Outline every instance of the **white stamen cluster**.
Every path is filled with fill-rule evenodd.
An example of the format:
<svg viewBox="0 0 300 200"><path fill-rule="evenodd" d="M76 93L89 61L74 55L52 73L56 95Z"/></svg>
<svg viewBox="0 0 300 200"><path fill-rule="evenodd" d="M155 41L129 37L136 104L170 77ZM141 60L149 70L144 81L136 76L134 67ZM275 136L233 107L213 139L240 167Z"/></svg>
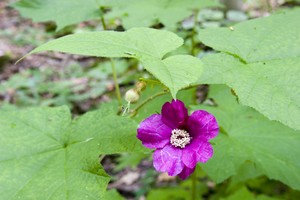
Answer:
<svg viewBox="0 0 300 200"><path fill-rule="evenodd" d="M187 131L179 129L173 129L172 132L171 139L170 137L170 142L173 146L183 148L188 144L189 144L191 139L192 139Z"/></svg>

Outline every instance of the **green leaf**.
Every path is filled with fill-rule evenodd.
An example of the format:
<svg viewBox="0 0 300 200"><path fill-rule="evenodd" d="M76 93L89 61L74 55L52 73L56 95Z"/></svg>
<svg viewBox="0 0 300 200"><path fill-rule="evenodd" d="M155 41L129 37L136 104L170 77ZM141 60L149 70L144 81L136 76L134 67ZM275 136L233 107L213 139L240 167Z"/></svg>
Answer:
<svg viewBox="0 0 300 200"><path fill-rule="evenodd" d="M256 199L257 200L282 200L282 198L273 197L272 195L272 197L264 195L258 195Z"/></svg>
<svg viewBox="0 0 300 200"><path fill-rule="evenodd" d="M187 87L198 80L202 72L202 62L197 58L192 56L186 55L178 55L176 56L172 56L165 59L161 61L156 59L148 59L142 62L143 64L148 71L149 71L166 86L168 87L171 93L174 100L178 91L183 88Z"/></svg>
<svg viewBox="0 0 300 200"><path fill-rule="evenodd" d="M299 91L300 83L300 45L300 28L299 24L300 18L300 9L292 11L278 14L273 16L260 19L252 20L233 26L233 29L226 28L212 29L204 30L200 32L200 39L207 45L223 53L216 54L208 56L203 60L205 69L202 77L198 82L213 84L226 84L232 88L238 96L241 103L254 108L272 120L277 120L290 127L295 129L300 130L300 95Z"/></svg>
<svg viewBox="0 0 300 200"><path fill-rule="evenodd" d="M233 194L226 198L221 198L221 200L241 200L239 199L248 200L255 200L255 198L253 194L245 187L242 187Z"/></svg>
<svg viewBox="0 0 300 200"><path fill-rule="evenodd" d="M200 77L202 70L202 62L198 59L194 57L186 55L180 55L169 57L163 60L162 59L164 55L182 45L183 40L175 34L167 31L145 28L134 28L124 32L119 32L109 31L86 33L69 35L49 42L38 47L28 54L36 53L47 50L58 51L68 53L92 56L113 57L132 57L140 60L147 70L151 73L165 85L169 88L173 98L176 98L176 94L178 90L188 86L196 81Z"/></svg>
<svg viewBox="0 0 300 200"><path fill-rule="evenodd" d="M209 29L200 31L199 34L201 41L219 51L226 52L235 55L248 63L271 60L299 57L300 54L298 42L300 41L300 28L298 25L300 18L300 9L296 9L296 10L279 13L268 17L251 20L236 25L231 28L225 28Z"/></svg>
<svg viewBox="0 0 300 200"><path fill-rule="evenodd" d="M17 111L2 111L0 115L0 156L0 194L3 199L73 199L102 199L109 179L99 162L99 154L103 153L107 154L130 151L143 151L143 149L135 137L137 124L129 119L113 115L110 108L103 108L100 110L89 113L72 121L70 111L65 107L60 107L56 108L36 108Z"/></svg>
<svg viewBox="0 0 300 200"><path fill-rule="evenodd" d="M76 3L72 0L21 0L16 3L12 6L19 11L23 17L31 18L35 22L41 22L54 21L57 25L57 31L63 28L66 26L93 19L99 19L101 15L100 6L100 0L76 0Z"/></svg>
<svg viewBox="0 0 300 200"><path fill-rule="evenodd" d="M165 0L150 0L144 1L136 0L122 1L122 0L112 6L112 11L105 15L110 18L120 17L122 21L122 25L127 29L135 27L148 27L156 24L160 22L169 29L173 29L176 27L176 23L190 16L193 12L193 10L198 10L207 7L213 7L220 6L219 1L211 0L184 0L186 1L178 0L171 0L173 1Z"/></svg>
<svg viewBox="0 0 300 200"><path fill-rule="evenodd" d="M225 198L221 198L221 200L242 200L240 199L247 200L279 200L278 198L266 196L267 195L262 195L254 196L254 194L249 191L244 185L243 187L242 187L229 196Z"/></svg>
<svg viewBox="0 0 300 200"><path fill-rule="evenodd" d="M110 190L105 193L104 200L124 200L124 198L114 189L115 190Z"/></svg>
<svg viewBox="0 0 300 200"><path fill-rule="evenodd" d="M113 154L125 152L146 152L147 150L142 146L140 142L136 137L136 131L138 124L133 120L123 117L118 116L110 114L114 112L113 107L106 107L102 106L100 111L95 111L89 112L81 117L77 120L75 120L75 123L72 128L73 135L72 142L76 142L86 140L87 134L91 140L95 140L97 147L98 153L105 154Z"/></svg>
<svg viewBox="0 0 300 200"><path fill-rule="evenodd" d="M172 199L176 200L181 199L190 199L190 194L186 189L178 187L170 187L172 188L167 188L155 189L150 191L148 196L147 197L148 200L168 200Z"/></svg>
<svg viewBox="0 0 300 200"><path fill-rule="evenodd" d="M278 180L286 184L295 189L300 190L300 160L297 158L300 153L300 136L299 131L295 131L277 122L271 121L266 118L251 108L239 105L229 89L223 86L211 87L212 91L210 95L215 101L217 105L216 107L204 106L199 106L192 108L195 110L203 108L214 114L217 119L222 131L217 138L212 141L214 144L214 156L203 167L210 177L218 183L223 181L233 175L238 173L241 177L243 174L239 173L246 162L252 162L257 170L256 174L260 172L272 179Z"/></svg>
<svg viewBox="0 0 300 200"><path fill-rule="evenodd" d="M235 184L239 183L243 182L242 183L255 178L259 177L263 175L261 171L258 168L257 170L256 164L248 160L241 165L237 171L235 176L233 176L231 180L231 184Z"/></svg>
<svg viewBox="0 0 300 200"><path fill-rule="evenodd" d="M172 96L168 93L162 96L153 99L152 96L158 93L161 93L164 89L164 87L160 86L154 86L150 84L152 83L148 83L146 88L143 92L139 101L140 103L146 100L147 99L152 99L151 101L150 101L139 109L137 115L133 118L138 122L140 122L151 115L152 114L157 113L161 113L162 105L168 101L171 102L172 100ZM185 103L185 105L189 105L194 104L195 100L194 98L190 98L196 96L196 89L197 88L193 87L192 88L184 90L179 91L177 97L178 95L178 100L179 99ZM131 105L132 109L135 109L139 104L135 105L137 106Z"/></svg>
<svg viewBox="0 0 300 200"><path fill-rule="evenodd" d="M177 48L183 44L183 40L174 33L166 31L147 28L134 28L124 32L109 31L93 32L88 32L77 34L73 34L62 37L44 44L34 49L30 54L48 50L83 55L91 56L114 57L135 57L141 59L147 57L162 58L167 53Z"/></svg>

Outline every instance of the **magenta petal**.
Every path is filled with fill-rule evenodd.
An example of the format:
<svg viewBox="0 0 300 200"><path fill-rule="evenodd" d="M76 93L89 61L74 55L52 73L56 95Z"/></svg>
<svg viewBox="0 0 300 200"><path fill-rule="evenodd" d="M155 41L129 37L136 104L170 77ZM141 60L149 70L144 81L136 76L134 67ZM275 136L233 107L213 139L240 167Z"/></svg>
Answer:
<svg viewBox="0 0 300 200"><path fill-rule="evenodd" d="M179 100L172 100L172 102L167 102L163 105L161 113L162 117L162 121L171 128L173 129L178 128L178 125L184 121L188 116L188 112L183 102Z"/></svg>
<svg viewBox="0 0 300 200"><path fill-rule="evenodd" d="M185 166L182 171L178 176L183 180L185 180L187 178L194 172L195 168L194 166L194 168L190 168Z"/></svg>
<svg viewBox="0 0 300 200"><path fill-rule="evenodd" d="M154 167L157 171L164 172L168 172L169 175L172 176L178 175L182 171L184 166L181 160L182 150L178 148L172 147L171 145L167 145L162 149L158 149L154 152L153 157L153 163Z"/></svg>
<svg viewBox="0 0 300 200"><path fill-rule="evenodd" d="M185 165L190 168L194 168L196 166L197 162L201 162L203 163L209 160L213 155L213 150L212 145L208 142L204 141L199 138L200 139L197 139L193 140L191 144L187 146L183 149L182 160Z"/></svg>
<svg viewBox="0 0 300 200"><path fill-rule="evenodd" d="M158 114L154 114L147 118L143 121L140 124L137 130L137 138L141 140L143 145L146 147L151 148L162 148L167 144L169 143L171 132L172 130L162 122L161 117L162 116Z"/></svg>
<svg viewBox="0 0 300 200"><path fill-rule="evenodd" d="M215 117L211 114L206 111L202 110L198 110L194 112L193 112L189 118L188 121L188 126L189 132L193 138L199 137L203 138L203 137L209 140L217 136L219 129L218 124Z"/></svg>

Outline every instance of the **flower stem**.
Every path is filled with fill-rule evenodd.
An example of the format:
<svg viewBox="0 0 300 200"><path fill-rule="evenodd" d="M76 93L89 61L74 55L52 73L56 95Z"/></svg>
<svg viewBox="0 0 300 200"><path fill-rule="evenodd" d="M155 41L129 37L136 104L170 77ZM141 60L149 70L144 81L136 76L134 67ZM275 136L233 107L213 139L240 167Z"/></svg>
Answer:
<svg viewBox="0 0 300 200"><path fill-rule="evenodd" d="M115 88L116 95L118 100L118 104L120 109L118 110L121 110L122 104L121 94L117 78L117 76L114 62L112 58L110 58L111 67L112 69L113 77ZM101 22L104 30L107 30L107 26L105 22L105 20L103 14L101 14Z"/></svg>
<svg viewBox="0 0 300 200"><path fill-rule="evenodd" d="M103 18L103 13L101 16L101 22L104 30L107 30L107 28L104 17Z"/></svg>
<svg viewBox="0 0 300 200"><path fill-rule="evenodd" d="M118 100L118 103L121 108L122 104L121 94L118 82L116 73L115 66L114 62L112 58L110 58L111 65L112 69L113 77L115 88L116 95Z"/></svg>
<svg viewBox="0 0 300 200"><path fill-rule="evenodd" d="M194 19L193 17L194 23L194 24L191 35L191 43L192 41L191 50L191 55L195 56L196 54L196 48L195 50L196 45L195 36L197 32L196 27L197 22L197 18L199 11L200 10L196 10L194 13Z"/></svg>
<svg viewBox="0 0 300 200"><path fill-rule="evenodd" d="M131 111L132 113L130 116L131 118L135 116L138 112L138 110L142 108L145 104L154 99L160 96L167 94L169 91L162 91L164 92L160 92L156 94L153 94L155 95L149 97L139 104L135 109Z"/></svg>
<svg viewBox="0 0 300 200"><path fill-rule="evenodd" d="M191 200L196 200L196 192L197 180L197 176L196 169L192 175L192 181L191 196Z"/></svg>

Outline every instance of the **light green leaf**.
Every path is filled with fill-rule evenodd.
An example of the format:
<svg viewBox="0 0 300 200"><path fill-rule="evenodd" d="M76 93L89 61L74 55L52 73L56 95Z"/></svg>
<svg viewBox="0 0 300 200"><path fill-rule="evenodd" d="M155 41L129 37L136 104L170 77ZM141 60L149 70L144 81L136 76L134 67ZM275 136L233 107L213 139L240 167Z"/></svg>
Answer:
<svg viewBox="0 0 300 200"><path fill-rule="evenodd" d="M168 188L164 188L156 189L150 191L148 196L147 197L148 200L160 200L181 199L185 200L190 199L190 194L186 189L179 187L173 187Z"/></svg>
<svg viewBox="0 0 300 200"><path fill-rule="evenodd" d="M299 91L300 83L300 58L295 58L283 59L260 62L245 64L241 62L236 58L227 54L221 54L212 55L207 57L203 60L205 64L206 69L201 81L203 83L224 83L233 88L233 89L238 96L241 103L254 108L272 120L277 120L295 129L300 129L300 95Z"/></svg>
<svg viewBox="0 0 300 200"><path fill-rule="evenodd" d="M113 107L106 107L102 106L100 111L95 111L89 112L78 119L72 127L73 136L72 139L72 143L84 140L95 140L97 147L98 153L105 154L113 154L125 152L146 152L147 150L142 146L140 142L136 137L136 131L138 124L133 120L124 117L116 116L115 114L111 114L114 112ZM89 138L86 138L88 134Z"/></svg>
<svg viewBox="0 0 300 200"><path fill-rule="evenodd" d="M160 22L169 29L173 29L176 27L176 23L188 17L193 14L193 10L200 9L207 7L213 7L220 6L219 1L211 0L184 0L186 1L178 0L171 0L173 1L165 0L150 0L144 1L136 0L132 0L122 1L122 0L112 6L112 11L105 15L110 18L120 17L122 21L122 25L127 29L135 27L148 27L156 24Z"/></svg>
<svg viewBox="0 0 300 200"><path fill-rule="evenodd" d="M300 9L296 9L296 10L279 13L268 17L251 20L233 26L232 29L226 28L209 29L200 31L199 34L201 41L219 51L226 52L237 56L246 62L251 63L261 61L265 61L298 57L300 54L299 50L300 34L299 19L300 21Z"/></svg>
<svg viewBox="0 0 300 200"><path fill-rule="evenodd" d="M77 1L69 0L21 0L16 3L12 6L20 12L22 16L30 18L35 22L41 22L54 21L57 25L57 31L63 28L66 26L93 19L99 19L101 15L100 6L100 0L75 0Z"/></svg>
<svg viewBox="0 0 300 200"><path fill-rule="evenodd" d="M147 28L134 28L124 32L109 31L93 32L88 32L68 35L51 41L40 46L31 51L30 54L48 50L90 56L113 57L135 57L139 59L147 57L162 58L167 53L177 48L183 44L183 40L174 33L166 31Z"/></svg>
<svg viewBox="0 0 300 200"><path fill-rule="evenodd" d="M300 9L294 11L278 14L270 17L248 21L234 26L232 30L228 28L212 29L204 30L200 32L200 39L207 45L224 53L207 56L203 61L205 65L204 73L199 82L213 84L219 84L223 83L233 88L238 96L241 103L254 108L272 120L277 120L294 129L300 130L300 94L299 90L300 84L300 45L300 28L299 24L300 18Z"/></svg>
<svg viewBox="0 0 300 200"><path fill-rule="evenodd" d="M132 57L140 60L147 70L151 73L165 85L169 88L173 98L176 98L176 94L178 90L188 86L196 81L200 77L202 70L202 62L197 58L190 56L173 56L162 60L164 55L182 45L183 40L175 34L167 31L145 28L134 28L124 32L119 32L109 31L86 33L70 35L51 41L38 47L28 54L36 53L47 50L58 51L68 53L92 56L113 57Z"/></svg>
<svg viewBox="0 0 300 200"><path fill-rule="evenodd" d="M161 61L156 59L148 59L142 62L143 64L148 71L149 71L165 85L169 88L174 99L178 91L183 88L188 86L191 84L196 82L201 75L202 71L202 62L197 58L192 56L186 55L178 55L176 56L172 56L165 59Z"/></svg>
<svg viewBox="0 0 300 200"><path fill-rule="evenodd" d="M56 108L36 108L17 111L2 111L0 115L0 156L0 193L2 198L7 200L18 199L30 200L33 199L70 199L74 200L89 199L102 199L109 179L99 162L99 154L104 153L113 153L131 151L141 151L142 148L135 136L136 123L129 119L116 116L108 109L103 109L89 113L72 122L69 110L65 107L60 107Z"/></svg>
<svg viewBox="0 0 300 200"><path fill-rule="evenodd" d="M235 176L233 176L231 180L231 184L234 185L236 184L245 182L251 179L254 179L263 175L263 173L258 169L257 168L255 163L251 161L248 160L241 165L237 171Z"/></svg>
<svg viewBox="0 0 300 200"><path fill-rule="evenodd" d="M266 196L267 195L260 195L256 196L252 193L244 186L245 187L242 187L229 196L225 198L221 198L221 200L242 200L240 199L247 200L279 200L278 198Z"/></svg>
<svg viewBox="0 0 300 200"><path fill-rule="evenodd" d="M110 190L106 192L104 198L102 199L107 200L124 200L124 198L114 189L115 190Z"/></svg>
<svg viewBox="0 0 300 200"><path fill-rule="evenodd" d="M272 197L264 195L258 195L256 199L257 200L281 200L283 199L279 197L277 198L278 197L273 197L272 195Z"/></svg>
<svg viewBox="0 0 300 200"><path fill-rule="evenodd" d="M254 200L256 199L252 193L245 187L243 187L241 188L231 195L226 198L221 198L221 200L242 200L240 199L247 200Z"/></svg>
<svg viewBox="0 0 300 200"><path fill-rule="evenodd" d="M239 105L229 89L223 86L211 87L212 91L210 95L216 102L217 107L201 106L194 107L194 110L203 108L214 114L223 130L216 139L213 140L214 146L214 156L203 167L210 177L214 180L219 183L233 175L238 174L242 176L240 168L244 166L245 162L253 162L258 172L264 174L270 178L278 180L286 184L295 189L300 190L300 160L297 158L300 153L300 135L299 131L295 131L277 122L271 121L266 118L251 108Z"/></svg>

